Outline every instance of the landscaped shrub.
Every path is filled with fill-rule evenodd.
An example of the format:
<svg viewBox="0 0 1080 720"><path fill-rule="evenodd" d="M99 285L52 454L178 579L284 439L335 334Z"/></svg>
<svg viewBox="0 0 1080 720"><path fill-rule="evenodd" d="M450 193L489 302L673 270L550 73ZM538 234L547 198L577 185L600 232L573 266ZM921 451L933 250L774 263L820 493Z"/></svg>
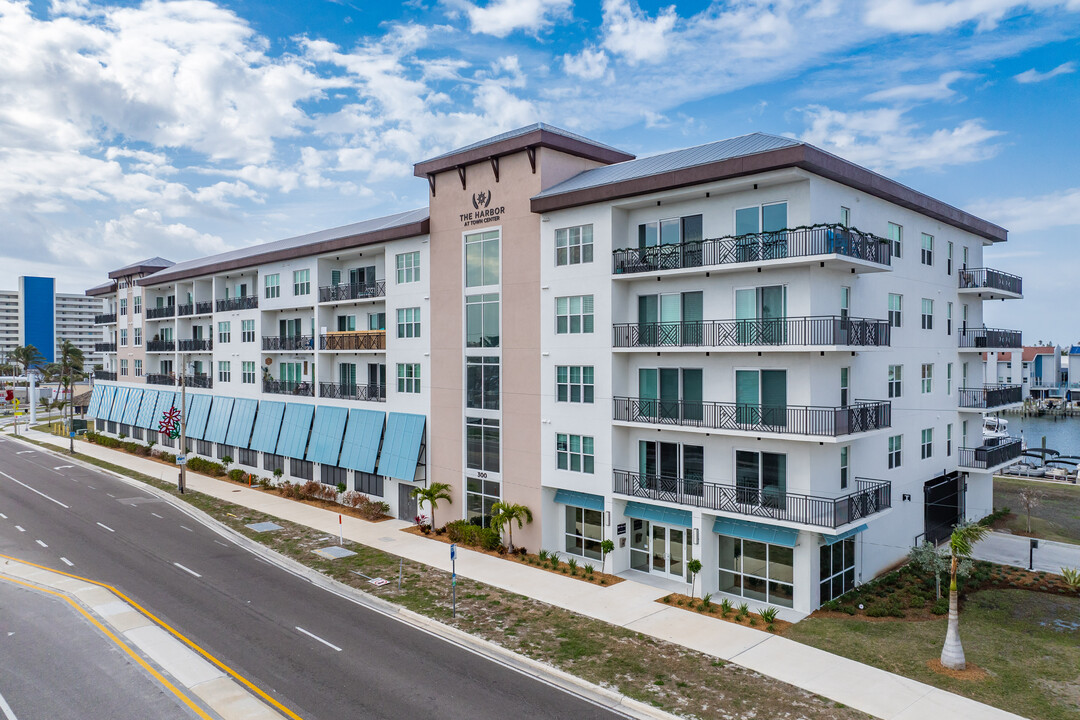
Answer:
<svg viewBox="0 0 1080 720"><path fill-rule="evenodd" d="M240 483L244 481L246 473L242 469L236 468L228 471L228 475L229 479L235 482Z"/></svg>
<svg viewBox="0 0 1080 720"><path fill-rule="evenodd" d="M221 477L225 475L225 469L223 465L200 457L188 457L187 466L190 471Z"/></svg>
<svg viewBox="0 0 1080 720"><path fill-rule="evenodd" d="M937 599L931 607L931 612L936 615L944 615L948 613L949 609L949 600L945 597Z"/></svg>

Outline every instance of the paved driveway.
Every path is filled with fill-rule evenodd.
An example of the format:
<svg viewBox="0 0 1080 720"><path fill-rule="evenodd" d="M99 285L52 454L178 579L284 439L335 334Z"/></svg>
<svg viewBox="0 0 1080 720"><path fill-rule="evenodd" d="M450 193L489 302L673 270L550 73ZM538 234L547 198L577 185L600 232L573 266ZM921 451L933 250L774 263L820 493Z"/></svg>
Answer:
<svg viewBox="0 0 1080 720"><path fill-rule="evenodd" d="M1029 568L1029 538L998 532L992 532L974 548L973 556L977 559L1025 568ZM1063 567L1080 568L1080 545L1043 540L1039 540L1039 546L1034 552L1034 570L1060 574Z"/></svg>

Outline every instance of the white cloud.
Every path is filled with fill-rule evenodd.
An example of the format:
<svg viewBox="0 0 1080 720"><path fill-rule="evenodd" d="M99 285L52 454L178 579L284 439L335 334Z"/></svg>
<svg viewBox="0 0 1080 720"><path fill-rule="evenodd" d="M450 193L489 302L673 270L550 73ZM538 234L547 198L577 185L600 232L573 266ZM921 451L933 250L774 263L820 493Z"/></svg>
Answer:
<svg viewBox="0 0 1080 720"><path fill-rule="evenodd" d="M943 0L928 2L916 0L871 0L865 16L866 24L897 33L936 33L970 23L975 23L978 30L984 31L993 29L1006 17L1026 10L1050 9L1062 7L1074 11L1080 8L1079 0Z"/></svg>
<svg viewBox="0 0 1080 720"><path fill-rule="evenodd" d="M604 77L608 68L608 56L603 50L586 46L578 55L566 54L562 56L563 67L567 74L585 80L598 80Z"/></svg>
<svg viewBox="0 0 1080 720"><path fill-rule="evenodd" d="M1015 76L1015 80L1020 83L1025 84L1039 83L1064 74L1070 74L1076 72L1076 63L1071 61L1062 64L1049 71L1042 73L1034 69L1030 69Z"/></svg>
<svg viewBox="0 0 1080 720"><path fill-rule="evenodd" d="M668 56L668 35L674 28L678 17L674 6L660 9L656 17L651 18L639 9L634 8L628 0L604 0L602 8L603 18L603 46L612 53L621 57L632 65L658 62Z"/></svg>
<svg viewBox="0 0 1080 720"><path fill-rule="evenodd" d="M970 212L990 220L1013 232L1030 232L1062 227L1075 227L1080 225L1080 214L1076 213L1080 205L1080 188L1073 188L1034 197L1016 197L981 201L973 204L968 208Z"/></svg>
<svg viewBox="0 0 1080 720"><path fill-rule="evenodd" d="M529 31L535 34L553 24L554 20L568 15L572 4L572 0L493 0L483 7L465 2L465 10L470 22L470 30L474 33L488 34L498 37L504 37L517 30Z"/></svg>
<svg viewBox="0 0 1080 720"><path fill-rule="evenodd" d="M800 139L882 173L897 173L916 168L939 169L945 166L975 162L992 157L998 149L992 141L1004 133L986 128L979 119L966 120L955 128L944 128L926 132L917 124L905 118L905 111L893 108L844 113L818 105L805 108L803 114L809 122L808 128L800 135Z"/></svg>
<svg viewBox="0 0 1080 720"><path fill-rule="evenodd" d="M873 102L890 102L899 103L946 100L957 93L950 85L960 80L975 77L972 74L958 71L943 73L936 82L903 85L875 92L866 96L865 100Z"/></svg>

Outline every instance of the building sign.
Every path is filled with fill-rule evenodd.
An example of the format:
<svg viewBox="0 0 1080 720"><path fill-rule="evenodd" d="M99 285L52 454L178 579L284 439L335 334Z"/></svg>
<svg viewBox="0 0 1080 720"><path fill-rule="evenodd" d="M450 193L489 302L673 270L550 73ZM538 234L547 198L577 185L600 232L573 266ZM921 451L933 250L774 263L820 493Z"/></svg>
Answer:
<svg viewBox="0 0 1080 720"><path fill-rule="evenodd" d="M505 207L499 206L492 207L492 193L488 191L481 191L473 194L471 199L474 210L459 214L464 227L480 225L499 220L505 211Z"/></svg>

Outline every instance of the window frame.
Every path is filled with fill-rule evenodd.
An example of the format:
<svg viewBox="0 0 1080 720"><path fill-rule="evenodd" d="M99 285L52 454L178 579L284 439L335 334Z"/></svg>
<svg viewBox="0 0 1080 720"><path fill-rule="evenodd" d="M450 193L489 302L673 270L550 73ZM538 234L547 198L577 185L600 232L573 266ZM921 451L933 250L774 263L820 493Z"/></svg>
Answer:
<svg viewBox="0 0 1080 720"><path fill-rule="evenodd" d="M555 263L556 267L593 263L594 254L593 235L593 224L586 224L556 229L554 238L555 242Z"/></svg>
<svg viewBox="0 0 1080 720"><path fill-rule="evenodd" d="M274 299L280 297L280 273L275 273L264 276L264 294L266 299Z"/></svg>
<svg viewBox="0 0 1080 720"><path fill-rule="evenodd" d="M420 253L419 250L402 253L398 253L395 257L396 280L397 284L408 284L420 281Z"/></svg>
<svg viewBox="0 0 1080 720"><path fill-rule="evenodd" d="M419 394L421 391L421 363L397 363L396 375L397 377L397 392L409 394Z"/></svg>
<svg viewBox="0 0 1080 720"><path fill-rule="evenodd" d="M555 298L555 335L593 334L595 325L595 307L594 294L584 295L563 296ZM575 299L577 301L578 311L574 312ZM586 312L586 304L590 310ZM564 308L559 308L562 302ZM575 318L577 330L575 330Z"/></svg>
<svg viewBox="0 0 1080 720"><path fill-rule="evenodd" d="M891 436L888 437L888 448L887 453L888 469L896 469L902 467L902 434Z"/></svg>
<svg viewBox="0 0 1080 720"><path fill-rule="evenodd" d="M555 387L555 402L562 403L593 404L595 400L595 367L583 365L558 365L554 367L556 372ZM573 379L577 370L577 381Z"/></svg>
<svg viewBox="0 0 1080 720"><path fill-rule="evenodd" d="M595 437L571 433L556 433L556 469L587 474L595 474Z"/></svg>
<svg viewBox="0 0 1080 720"><path fill-rule="evenodd" d="M293 270L293 294L298 297L311 294L310 269L301 269Z"/></svg>

